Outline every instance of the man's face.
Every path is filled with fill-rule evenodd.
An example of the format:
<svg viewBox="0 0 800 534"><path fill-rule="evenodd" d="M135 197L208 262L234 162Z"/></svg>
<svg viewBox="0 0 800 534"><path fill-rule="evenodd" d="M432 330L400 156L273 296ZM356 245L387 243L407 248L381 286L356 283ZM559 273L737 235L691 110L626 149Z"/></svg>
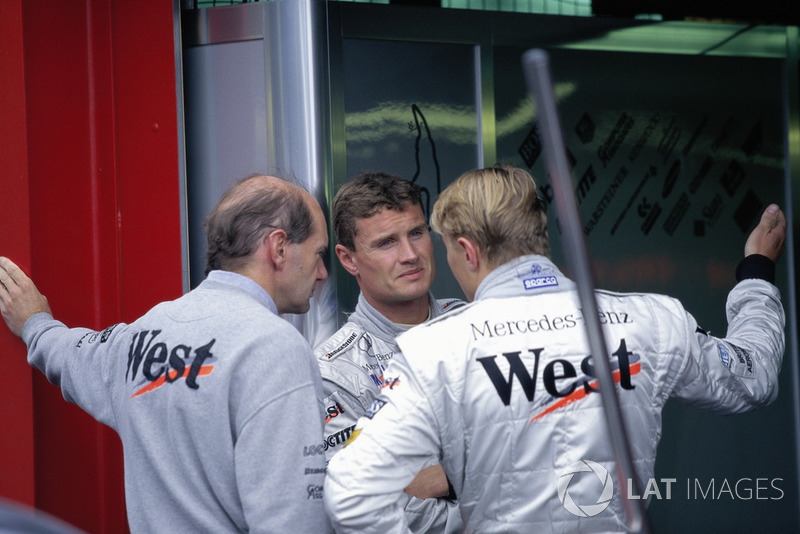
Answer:
<svg viewBox="0 0 800 534"><path fill-rule="evenodd" d="M388 304L411 301L423 297L427 299L427 294L435 275L433 256L433 246L424 215L419 205L411 205L400 211L385 209L370 217L356 221L355 251L337 244L336 250L342 264L356 278L365 297L374 304Z"/></svg>
<svg viewBox="0 0 800 534"><path fill-rule="evenodd" d="M312 232L306 240L301 243L289 243L287 250L286 266L288 278L284 290L284 309L280 309L280 313L305 313L310 309L309 301L312 296L317 283L326 279L328 274L323 261L328 245L328 234L323 214L316 202L310 202L313 216Z"/></svg>

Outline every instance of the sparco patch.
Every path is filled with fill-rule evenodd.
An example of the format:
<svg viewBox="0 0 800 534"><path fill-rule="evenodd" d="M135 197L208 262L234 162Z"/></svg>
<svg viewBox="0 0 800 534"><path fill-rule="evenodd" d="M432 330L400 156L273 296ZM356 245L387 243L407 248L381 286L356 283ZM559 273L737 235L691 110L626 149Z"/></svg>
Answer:
<svg viewBox="0 0 800 534"><path fill-rule="evenodd" d="M552 270L544 268L540 265L535 263L531 265L530 272L526 273L519 273L523 283L523 287L527 290L537 289L545 287L558 286L558 280L556 276L552 274Z"/></svg>

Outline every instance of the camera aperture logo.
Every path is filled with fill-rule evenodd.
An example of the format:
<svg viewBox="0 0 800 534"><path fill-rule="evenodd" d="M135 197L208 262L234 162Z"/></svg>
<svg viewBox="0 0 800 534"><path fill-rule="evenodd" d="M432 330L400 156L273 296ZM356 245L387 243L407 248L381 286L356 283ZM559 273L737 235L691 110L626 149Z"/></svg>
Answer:
<svg viewBox="0 0 800 534"><path fill-rule="evenodd" d="M587 460L580 460L569 466L560 476L558 482L558 497L565 509L574 515L581 517L592 517L604 511L612 500L614 488L613 479L603 466L595 462ZM602 489L595 503L576 503L570 494L569 489L570 484L576 475L580 476L596 476L602 485Z"/></svg>

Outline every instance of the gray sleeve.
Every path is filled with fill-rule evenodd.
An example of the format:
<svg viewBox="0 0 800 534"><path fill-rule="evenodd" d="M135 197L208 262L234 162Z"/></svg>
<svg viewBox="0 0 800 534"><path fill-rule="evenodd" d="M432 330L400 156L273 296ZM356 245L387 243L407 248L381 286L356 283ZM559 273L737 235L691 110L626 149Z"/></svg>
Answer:
<svg viewBox="0 0 800 534"><path fill-rule="evenodd" d="M100 332L84 328L69 328L46 313L39 313L28 319L23 328L21 336L28 348L28 362L42 372L52 384L60 387L66 400L79 406L100 422L116 428L113 407L115 392L112 381L118 369L125 365L125 353L123 335L127 325L115 325Z"/></svg>

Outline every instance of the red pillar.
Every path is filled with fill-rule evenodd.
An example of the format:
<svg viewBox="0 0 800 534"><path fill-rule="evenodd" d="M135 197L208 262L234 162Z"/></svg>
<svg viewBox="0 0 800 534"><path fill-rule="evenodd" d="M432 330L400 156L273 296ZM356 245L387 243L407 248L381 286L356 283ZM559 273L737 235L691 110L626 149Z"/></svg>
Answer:
<svg viewBox="0 0 800 534"><path fill-rule="evenodd" d="M0 145L4 153L0 190L0 253L20 262L48 298L56 317L69 325L99 329L119 321L130 322L157 302L179 296L182 290L178 107L177 102L172 2L161 0L87 0L83 2L0 0L0 100ZM90 532L121 532L127 530L124 503L121 447L115 434L63 399L59 390L26 366L22 343L0 326L0 396L0 495L36 506Z"/></svg>
<svg viewBox="0 0 800 534"><path fill-rule="evenodd" d="M13 257L26 265L30 264L29 198L27 157L28 150L25 114L25 74L23 56L23 30L21 0L13 1L0 0L0 72L0 139L3 167L0 171L0 255ZM5 328L0 333L0 430L0 497L33 504L34 482L32 371L26 363L24 345Z"/></svg>

